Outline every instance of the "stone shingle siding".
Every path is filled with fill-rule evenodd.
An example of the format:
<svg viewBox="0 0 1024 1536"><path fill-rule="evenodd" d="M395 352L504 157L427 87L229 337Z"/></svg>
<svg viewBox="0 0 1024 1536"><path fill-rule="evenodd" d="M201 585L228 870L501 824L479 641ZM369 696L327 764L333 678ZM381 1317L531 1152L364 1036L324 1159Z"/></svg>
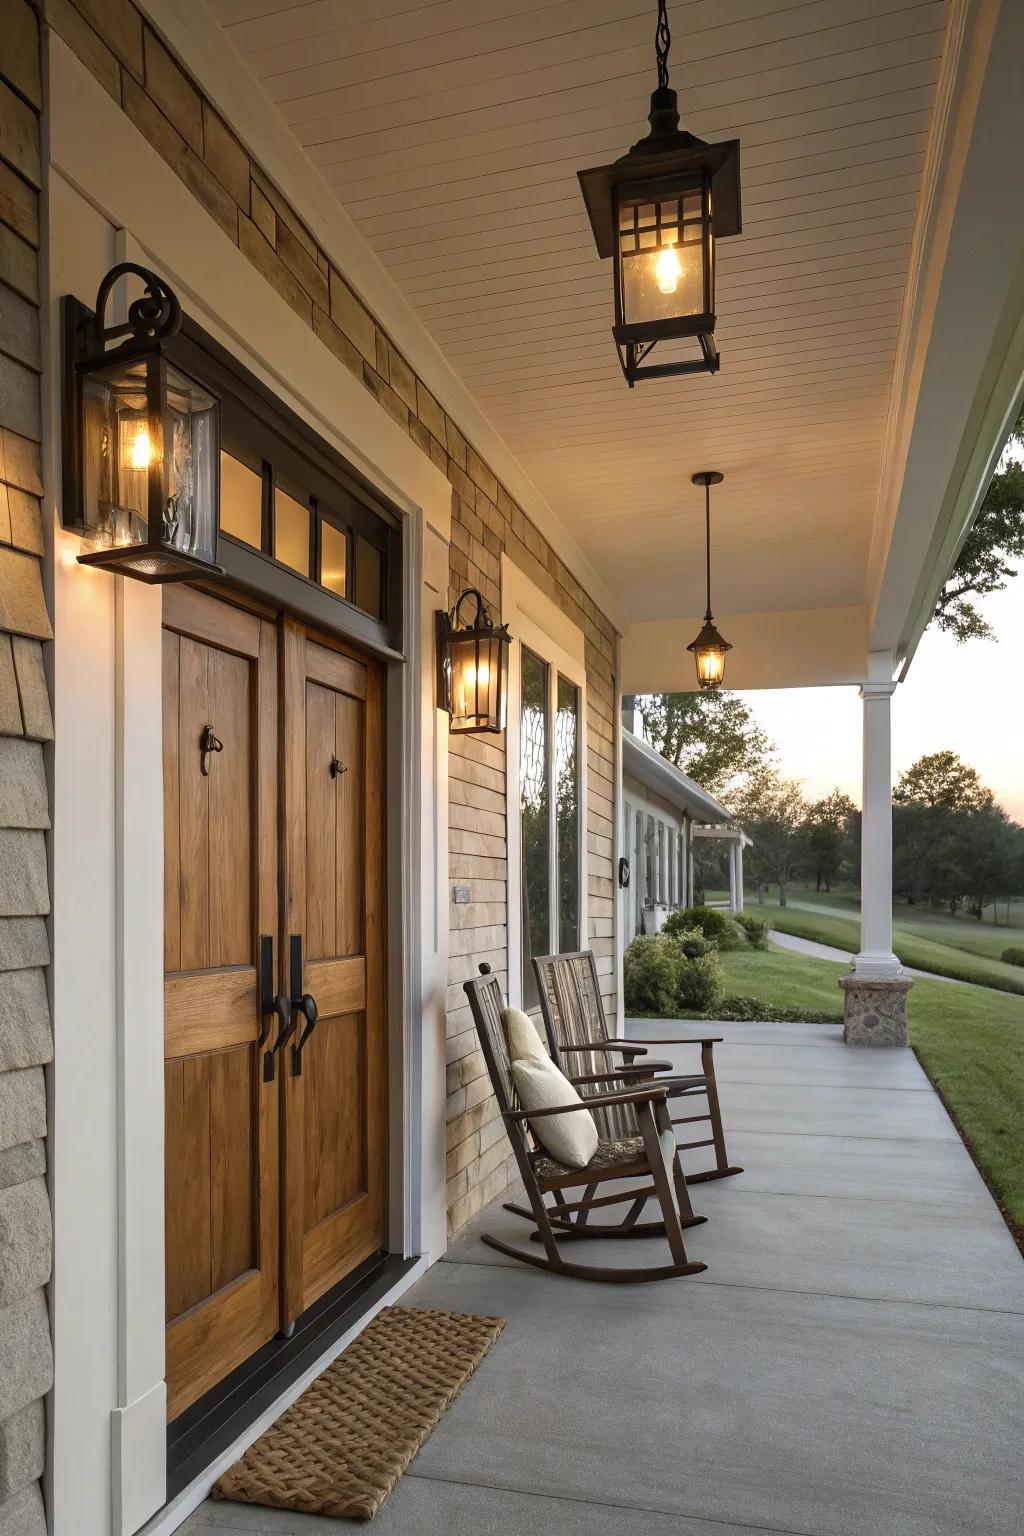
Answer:
<svg viewBox="0 0 1024 1536"><path fill-rule="evenodd" d="M283 197L128 0L45 0L45 17L255 267L443 472L454 488L450 576L452 597L467 585L477 586L498 609L500 554L506 553L584 631L586 644L588 755L589 939L596 951L609 1008L615 1004L613 845L615 630L419 378ZM448 1005L448 1202L450 1227L455 1231L487 1200L503 1191L512 1176L512 1159L488 1087L460 985L486 957L499 972L507 972L507 930L504 744L476 738L453 744L450 759L450 877L471 887L471 903L453 907Z"/></svg>
<svg viewBox="0 0 1024 1536"><path fill-rule="evenodd" d="M52 1355L45 1293L52 1262L51 1214L45 1176L46 1103L42 1070L53 1054L45 969L49 959L45 920L49 908L45 841L50 820L42 744L53 737L41 646L52 636L42 586L39 228L41 90L38 17L26 0L0 0L0 1534L12 1536L45 1536L46 1524L41 1487L45 1442L44 1396L52 1384Z"/></svg>

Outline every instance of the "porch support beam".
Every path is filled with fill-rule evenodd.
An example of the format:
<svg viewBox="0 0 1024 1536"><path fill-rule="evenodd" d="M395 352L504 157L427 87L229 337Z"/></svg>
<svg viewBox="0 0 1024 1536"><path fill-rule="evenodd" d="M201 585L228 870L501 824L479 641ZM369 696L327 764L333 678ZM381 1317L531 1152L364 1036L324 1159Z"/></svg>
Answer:
<svg viewBox="0 0 1024 1536"><path fill-rule="evenodd" d="M863 766L861 854L861 947L853 962L852 974L839 979L845 995L844 1034L847 1043L897 1045L907 1044L906 995L911 985L892 949L892 874L891 699L896 687L893 677L895 658L890 650L869 654L868 676L859 690L863 705Z"/></svg>

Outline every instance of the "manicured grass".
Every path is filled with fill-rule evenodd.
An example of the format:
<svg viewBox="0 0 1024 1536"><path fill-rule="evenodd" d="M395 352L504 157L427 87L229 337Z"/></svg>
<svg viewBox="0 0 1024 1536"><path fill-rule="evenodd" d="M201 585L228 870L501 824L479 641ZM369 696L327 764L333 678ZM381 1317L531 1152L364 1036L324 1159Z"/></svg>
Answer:
<svg viewBox="0 0 1024 1536"><path fill-rule="evenodd" d="M1018 1241L1024 1244L1024 1000L977 985L954 987L939 981L917 980L908 997L911 1043L928 1075L940 1093L1001 1204ZM738 951L722 955L728 992L754 996L777 1007L835 1009L838 1019L841 1003L837 979L846 966L777 950L765 952Z"/></svg>
<svg viewBox="0 0 1024 1536"><path fill-rule="evenodd" d="M947 930L957 939L962 925L951 921L934 929L916 920L908 923L901 908L893 924L893 949L904 965L1008 992L1024 994L1024 970L952 943L946 936ZM856 953L860 943L859 916L855 910L827 912L823 907L814 908L795 897L783 908L775 904L751 902L747 910L767 920L770 928ZM1003 946L1013 943L1016 930L1003 929ZM932 937L933 932L942 934L942 938Z"/></svg>

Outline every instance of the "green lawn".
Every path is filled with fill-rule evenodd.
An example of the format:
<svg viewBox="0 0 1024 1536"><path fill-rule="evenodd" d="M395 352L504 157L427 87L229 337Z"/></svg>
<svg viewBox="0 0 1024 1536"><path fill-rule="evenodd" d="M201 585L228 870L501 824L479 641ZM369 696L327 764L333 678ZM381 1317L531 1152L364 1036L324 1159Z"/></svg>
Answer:
<svg viewBox="0 0 1024 1536"><path fill-rule="evenodd" d="M987 918L982 924L965 912L954 915L897 901L894 906L894 926L909 936L935 940L974 954L998 960L1003 950L1010 946L1024 947L1024 918L1015 903L1010 924L994 924ZM859 892L846 889L826 893L795 886L787 892L790 905L823 914L859 918ZM756 907L756 896L747 895L748 903ZM1001 906L1001 916L1005 916L1005 907Z"/></svg>
<svg viewBox="0 0 1024 1536"><path fill-rule="evenodd" d="M1004 1209L1018 1241L1024 1241L1024 1001L983 986L954 987L939 981L917 980L908 1001L912 1045L926 1072L941 1094ZM777 1007L821 1008L840 1013L841 997L836 981L846 966L777 950L732 952L722 955L728 992L754 996Z"/></svg>
<svg viewBox="0 0 1024 1536"><path fill-rule="evenodd" d="M966 922L927 915L906 916L908 909L900 906L894 915L893 932L894 951L905 965L972 982L1006 992L1024 994L1024 969L999 961L998 950L1024 937L1020 930L1002 928L996 941L994 928L972 930ZM859 910L848 903L831 910L810 892L792 895L784 909L773 903L749 902L747 911L765 919L776 930L855 952L859 947ZM993 946L995 955L980 947L982 943ZM970 948L967 941L973 941L976 947Z"/></svg>

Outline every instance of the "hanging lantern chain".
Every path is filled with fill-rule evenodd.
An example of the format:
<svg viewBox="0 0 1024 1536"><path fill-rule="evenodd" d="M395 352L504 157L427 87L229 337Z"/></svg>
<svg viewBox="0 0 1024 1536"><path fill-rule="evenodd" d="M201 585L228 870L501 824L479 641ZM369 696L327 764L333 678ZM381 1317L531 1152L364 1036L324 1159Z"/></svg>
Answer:
<svg viewBox="0 0 1024 1536"><path fill-rule="evenodd" d="M667 12L667 0L658 0L658 19L656 31L656 46L658 81L659 89L668 88L669 79L668 72L668 57L671 44L671 36Z"/></svg>

